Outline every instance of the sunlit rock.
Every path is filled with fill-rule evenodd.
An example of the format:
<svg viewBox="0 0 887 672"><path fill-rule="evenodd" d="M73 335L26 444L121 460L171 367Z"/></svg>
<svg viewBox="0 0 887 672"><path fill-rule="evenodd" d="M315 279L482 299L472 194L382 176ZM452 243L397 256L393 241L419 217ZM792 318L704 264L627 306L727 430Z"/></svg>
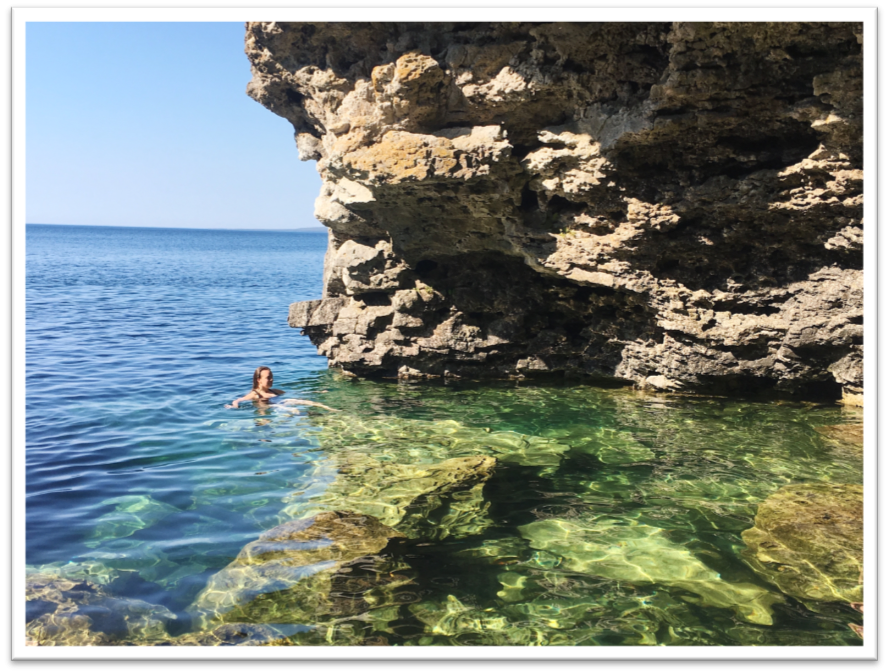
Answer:
<svg viewBox="0 0 887 672"><path fill-rule="evenodd" d="M639 442L629 431L619 431L611 428L601 427L599 428L589 428L582 439L576 442L579 449L594 455L602 462L606 464L629 464L649 461L655 458L655 454L646 446Z"/></svg>
<svg viewBox="0 0 887 672"><path fill-rule="evenodd" d="M442 604L424 602L410 606L409 610L417 618L426 625L428 634L450 636L461 634L465 632L484 632L488 634L500 634L513 630L510 622L503 616L492 609L479 609L464 604L450 594Z"/></svg>
<svg viewBox="0 0 887 672"><path fill-rule="evenodd" d="M779 597L757 586L746 583L728 583L685 548L670 541L664 529L643 525L625 525L612 520L584 522L551 519L536 522L520 527L521 532L534 548L545 550L564 558L564 568L581 573L641 584L659 584L693 593L683 598L707 606L731 608L743 619L762 624L772 624L771 605L779 601Z"/></svg>
<svg viewBox="0 0 887 672"><path fill-rule="evenodd" d="M585 597L546 596L530 601L507 603L498 608L481 608L464 603L450 594L445 600L427 601L410 606L410 612L424 624L427 637L419 640L420 644L442 644L500 646L566 646L611 644L615 642L630 645L657 645L656 633L663 624L663 609L635 603L634 608L616 617L601 618L605 607L599 600Z"/></svg>
<svg viewBox="0 0 887 672"><path fill-rule="evenodd" d="M757 572L784 592L801 600L861 602L863 598L863 490L861 485L822 483L808 483L783 487L759 506L754 527L742 533L742 538L749 548L742 554Z"/></svg>
<svg viewBox="0 0 887 672"><path fill-rule="evenodd" d="M268 530L257 540L245 546L231 564L211 577L207 585L194 601L191 610L202 615L204 623L237 607L243 607L262 595L288 590L301 581L317 574L323 573L321 578L314 581L328 582L330 573L344 563L362 556L376 554L386 546L390 539L403 535L369 516L350 512L324 512L310 519L296 520ZM324 591L315 590L318 599L323 599Z"/></svg>
<svg viewBox="0 0 887 672"><path fill-rule="evenodd" d="M489 457L460 457L429 464L403 464L381 461L362 453L355 452L340 459L337 478L322 493L306 502L302 499L285 508L281 515L291 517L303 515L305 511L334 508L355 511L375 518L387 525L396 526L406 519L424 519L429 512L440 507L444 497L460 489L469 489L488 478L496 460ZM455 524L459 518L457 506L452 519ZM472 496L476 500L481 493L478 489ZM409 520L404 525L409 528ZM477 508L483 505L479 502Z"/></svg>

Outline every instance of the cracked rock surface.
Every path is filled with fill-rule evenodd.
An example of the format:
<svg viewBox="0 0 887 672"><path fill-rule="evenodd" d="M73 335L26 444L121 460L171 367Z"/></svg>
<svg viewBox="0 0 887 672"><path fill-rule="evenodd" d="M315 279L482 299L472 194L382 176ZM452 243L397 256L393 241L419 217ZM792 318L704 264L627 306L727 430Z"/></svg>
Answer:
<svg viewBox="0 0 887 672"><path fill-rule="evenodd" d="M288 323L305 331L331 365L359 375L497 377L569 374L670 391L747 392L768 389L861 402L863 390L862 151L862 27L853 23L342 23L247 23L245 48L253 69L248 95L293 124L301 159L315 161L324 183L314 213L330 230L322 298L292 305Z"/></svg>

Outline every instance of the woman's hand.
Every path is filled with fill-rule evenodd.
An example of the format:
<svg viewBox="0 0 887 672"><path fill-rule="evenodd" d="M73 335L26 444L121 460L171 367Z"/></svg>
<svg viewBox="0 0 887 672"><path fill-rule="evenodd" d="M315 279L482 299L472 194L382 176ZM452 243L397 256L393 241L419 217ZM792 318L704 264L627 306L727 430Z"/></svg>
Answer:
<svg viewBox="0 0 887 672"><path fill-rule="evenodd" d="M225 406L227 408L232 408L237 409L240 402L251 401L255 400L259 398L255 391L251 391L246 395L240 398L236 399L230 404Z"/></svg>

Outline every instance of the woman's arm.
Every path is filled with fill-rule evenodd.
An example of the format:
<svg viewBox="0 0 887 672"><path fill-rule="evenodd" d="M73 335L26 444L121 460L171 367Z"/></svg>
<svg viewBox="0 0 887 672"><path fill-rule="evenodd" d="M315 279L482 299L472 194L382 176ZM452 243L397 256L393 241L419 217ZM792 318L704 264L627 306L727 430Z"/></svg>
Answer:
<svg viewBox="0 0 887 672"><path fill-rule="evenodd" d="M300 405L313 406L323 408L327 410L338 412L340 409L335 409L317 402L307 400L293 399L285 399L282 403L289 405Z"/></svg>
<svg viewBox="0 0 887 672"><path fill-rule="evenodd" d="M238 399L236 399L230 404L225 405L226 408L238 408L238 404L241 402L254 400L259 396L254 392L256 391L252 391L244 396Z"/></svg>

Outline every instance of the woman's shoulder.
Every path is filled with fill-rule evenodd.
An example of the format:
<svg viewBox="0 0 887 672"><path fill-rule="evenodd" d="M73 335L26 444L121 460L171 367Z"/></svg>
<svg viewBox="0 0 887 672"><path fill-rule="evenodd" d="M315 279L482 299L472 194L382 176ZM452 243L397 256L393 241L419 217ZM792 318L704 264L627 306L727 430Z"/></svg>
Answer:
<svg viewBox="0 0 887 672"><path fill-rule="evenodd" d="M275 395L280 395L285 394L285 391L280 389L273 389L273 388L269 391Z"/></svg>

